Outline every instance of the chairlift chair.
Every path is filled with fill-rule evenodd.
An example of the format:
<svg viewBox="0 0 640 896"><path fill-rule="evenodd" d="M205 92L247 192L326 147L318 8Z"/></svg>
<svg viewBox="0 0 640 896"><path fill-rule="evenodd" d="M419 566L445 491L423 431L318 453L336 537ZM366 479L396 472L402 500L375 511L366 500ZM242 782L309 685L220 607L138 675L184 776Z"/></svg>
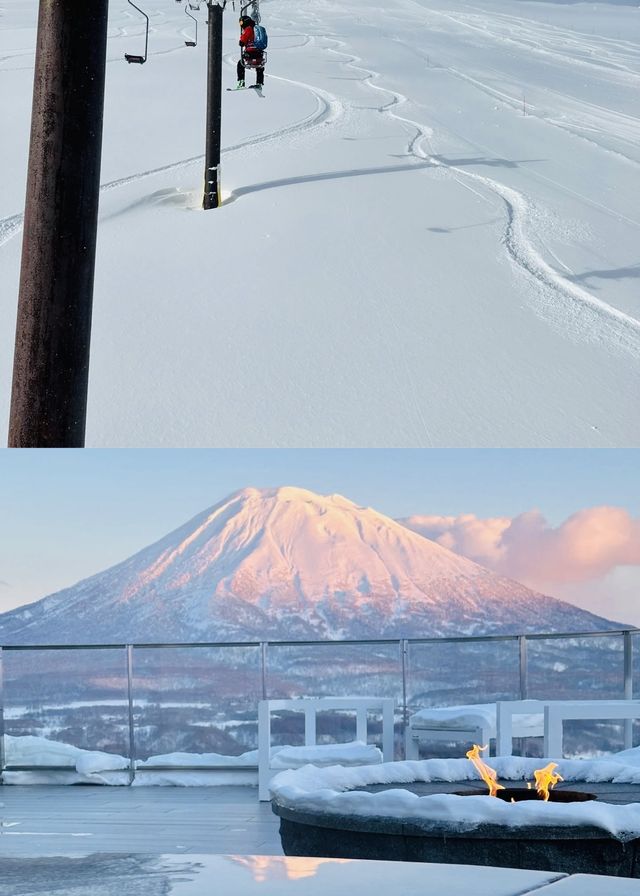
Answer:
<svg viewBox="0 0 640 896"><path fill-rule="evenodd" d="M198 23L196 17L192 15L190 11L191 4L189 3L185 5L185 14L191 18L195 24L195 40L185 40L185 46L190 47L195 47L197 44L197 37Z"/></svg>
<svg viewBox="0 0 640 896"><path fill-rule="evenodd" d="M143 56L133 54L125 53L125 58L128 63L134 63L143 64L147 58L149 26L149 18L147 14L130 0L128 0L128 3L144 16L146 20L145 41L145 48Z"/></svg>
<svg viewBox="0 0 640 896"><path fill-rule="evenodd" d="M267 51L261 51L261 57L252 57L243 52L242 57L243 65L247 68L254 69L266 67L267 57Z"/></svg>

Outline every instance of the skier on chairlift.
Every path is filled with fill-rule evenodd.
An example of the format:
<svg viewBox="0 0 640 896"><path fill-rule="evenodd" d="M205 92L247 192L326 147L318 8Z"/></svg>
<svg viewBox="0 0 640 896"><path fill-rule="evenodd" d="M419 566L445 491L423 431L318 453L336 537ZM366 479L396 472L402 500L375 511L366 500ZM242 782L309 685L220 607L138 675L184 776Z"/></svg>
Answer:
<svg viewBox="0 0 640 896"><path fill-rule="evenodd" d="M254 31L255 22L250 16L242 15L239 21L241 32L239 43L241 56L237 64L237 88L241 89L245 87L245 69L247 65L256 70L256 87L261 88L264 84L264 65L261 65L264 59L264 55L262 50L255 47L254 42L255 38Z"/></svg>

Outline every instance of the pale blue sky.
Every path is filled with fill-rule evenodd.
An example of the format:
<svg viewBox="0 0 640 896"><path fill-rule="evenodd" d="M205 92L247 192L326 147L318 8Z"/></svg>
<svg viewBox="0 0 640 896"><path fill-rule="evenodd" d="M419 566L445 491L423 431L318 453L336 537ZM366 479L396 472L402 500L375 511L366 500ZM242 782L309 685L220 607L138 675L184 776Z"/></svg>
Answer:
<svg viewBox="0 0 640 896"><path fill-rule="evenodd" d="M554 526L579 509L604 504L624 507L634 516L640 515L640 450L607 449L471 450L408 449L228 450L200 449L107 450L53 451L5 450L0 453L0 546L0 611L36 599L121 561L235 490L247 486L267 487L288 484L327 494L337 492L393 517L421 514L511 516L537 507Z"/></svg>

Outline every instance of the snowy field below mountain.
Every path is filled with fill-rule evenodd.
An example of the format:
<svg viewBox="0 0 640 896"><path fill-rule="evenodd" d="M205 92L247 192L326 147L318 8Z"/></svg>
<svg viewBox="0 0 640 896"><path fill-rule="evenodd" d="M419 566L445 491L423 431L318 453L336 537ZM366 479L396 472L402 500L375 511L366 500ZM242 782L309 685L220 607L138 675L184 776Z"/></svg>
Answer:
<svg viewBox="0 0 640 896"><path fill-rule="evenodd" d="M379 8L361 0L262 0L262 17L271 37L264 99L249 91L223 94L222 208L201 211L206 75L205 3L201 4L198 47L185 48L194 26L175 0L147 5L151 23L148 64L127 66L122 54L143 51L144 21L124 0L111 0L106 101L87 445L261 446L394 445L620 446L638 443L640 389L640 11L635 5L484 0L391 0ZM18 285L37 12L37 0L5 0L0 11L0 291L0 415L6 430ZM239 17L229 1L225 15L223 87L234 86Z"/></svg>

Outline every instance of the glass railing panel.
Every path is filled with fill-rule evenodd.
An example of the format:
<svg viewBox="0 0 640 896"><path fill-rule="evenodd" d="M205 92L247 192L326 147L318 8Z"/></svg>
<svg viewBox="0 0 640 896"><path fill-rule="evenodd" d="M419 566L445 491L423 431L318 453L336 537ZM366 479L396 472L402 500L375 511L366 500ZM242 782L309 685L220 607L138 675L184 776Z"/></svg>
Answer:
<svg viewBox="0 0 640 896"><path fill-rule="evenodd" d="M60 765L75 768L72 752L47 747L51 742L90 751L98 751L129 757L126 655L124 649L43 649L13 650L5 648L3 652L5 757L5 765ZM25 738L38 738L29 742Z"/></svg>
<svg viewBox="0 0 640 896"><path fill-rule="evenodd" d="M493 640L484 642L409 642L408 706L410 710L428 707L495 702L499 700L519 699L519 649L517 640L500 641Z"/></svg>
<svg viewBox="0 0 640 896"><path fill-rule="evenodd" d="M528 640L528 697L542 699L622 699L624 695L624 666L623 637L618 635L581 638L562 637Z"/></svg>
<svg viewBox="0 0 640 896"><path fill-rule="evenodd" d="M528 695L533 698L555 700L599 700L624 698L624 644L622 635L585 637L562 637L554 639L530 639L528 645ZM609 752L623 749L623 722L601 720L581 721L568 720L564 724L564 752L567 757L595 757Z"/></svg>
<svg viewBox="0 0 640 896"><path fill-rule="evenodd" d="M402 675L399 642L387 643L372 642L362 643L319 642L311 644L289 645L269 645L267 665L267 696L271 699L286 699L307 697L390 697L396 701L395 748L396 757L401 756L402 734ZM323 743L351 742L355 737L355 713L336 711L319 712L317 726L318 742ZM271 729L273 746L304 744L304 723L301 713L272 713ZM382 719L379 713L370 713L368 743L382 747Z"/></svg>
<svg viewBox="0 0 640 896"><path fill-rule="evenodd" d="M407 686L408 717L425 708L494 703L499 700L514 700L520 698L520 676L519 647L517 639L476 641L409 642ZM463 740L444 741L421 739L419 746L419 758L463 756L471 744ZM520 745L517 741L515 752L520 752Z"/></svg>
<svg viewBox="0 0 640 896"><path fill-rule="evenodd" d="M270 698L313 697L392 697L396 702L396 759L404 756L403 697L407 698L407 717L422 708L520 699L522 682L528 697L543 699L620 699L624 697L624 637L618 634L587 637L527 637L527 672L521 677L519 639L408 642L404 681L400 642L268 644L264 680L262 672L262 648L256 645L134 647L132 684L135 757L140 760L173 753L200 754L239 757L258 748L257 709L264 692ZM34 759L18 752L15 739L30 737L87 750L129 757L129 717L126 648L3 649L3 704L6 765L34 765ZM603 720L565 723L565 754L573 756L594 756L623 748L624 723ZM339 743L355 738L355 713L332 711L318 715L317 728L319 743ZM304 743L303 716L283 713L272 720L273 745ZM640 699L640 633L631 634L634 656L632 670L634 697ZM464 755L466 744L457 744L455 750L437 743L420 756ZM539 737L514 742L515 751L537 756ZM45 750L35 762L73 767L73 758L62 750L56 762L47 762ZM373 714L369 741L381 746L381 717ZM640 743L640 723L635 723L634 743Z"/></svg>
<svg viewBox="0 0 640 896"><path fill-rule="evenodd" d="M146 761L149 757L176 753L197 754L217 754L224 757L238 757L257 748L257 706L262 693L260 648L255 646L194 646L133 648L133 698L136 759Z"/></svg>

